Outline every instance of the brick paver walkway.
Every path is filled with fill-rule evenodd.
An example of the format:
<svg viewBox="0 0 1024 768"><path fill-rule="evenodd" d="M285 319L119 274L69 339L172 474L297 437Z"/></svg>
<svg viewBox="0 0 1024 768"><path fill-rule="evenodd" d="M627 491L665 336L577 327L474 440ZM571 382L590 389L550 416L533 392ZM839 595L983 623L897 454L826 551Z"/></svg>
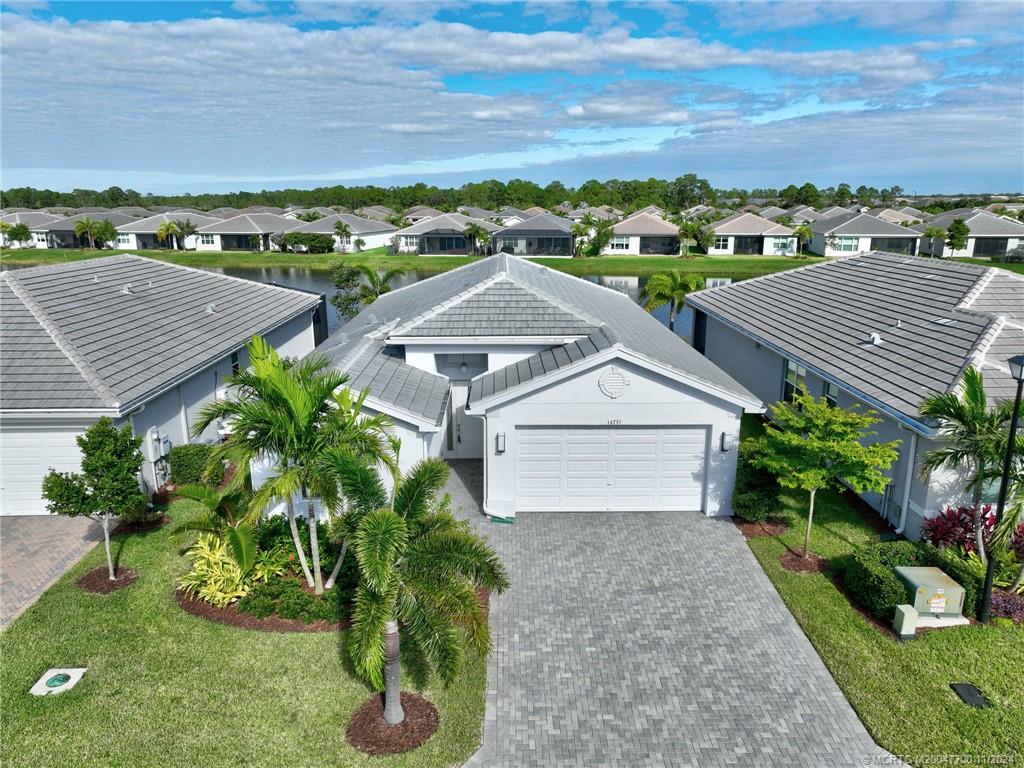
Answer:
<svg viewBox="0 0 1024 768"><path fill-rule="evenodd" d="M494 646L489 666L483 746L467 765L488 768L542 766L802 766L824 768L862 765L862 754L881 754L731 522L685 513L524 513L513 526L488 522L479 513L479 463L455 462L450 488L455 508L491 541L510 570L513 586L509 593L492 599L491 618Z"/></svg>
<svg viewBox="0 0 1024 768"><path fill-rule="evenodd" d="M99 525L88 519L75 519L45 516L0 516L0 626L6 626L98 542L102 540L102 531Z"/></svg>

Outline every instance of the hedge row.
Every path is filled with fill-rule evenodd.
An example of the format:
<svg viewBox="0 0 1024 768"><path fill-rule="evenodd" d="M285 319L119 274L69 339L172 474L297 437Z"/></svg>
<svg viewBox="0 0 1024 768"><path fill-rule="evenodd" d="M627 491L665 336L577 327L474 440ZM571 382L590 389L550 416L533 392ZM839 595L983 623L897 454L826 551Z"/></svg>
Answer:
<svg viewBox="0 0 1024 768"><path fill-rule="evenodd" d="M218 486L223 478L223 466L215 463L210 465L209 458L215 446L208 444L184 444L172 447L168 458L170 469L171 481L178 485L203 483Z"/></svg>

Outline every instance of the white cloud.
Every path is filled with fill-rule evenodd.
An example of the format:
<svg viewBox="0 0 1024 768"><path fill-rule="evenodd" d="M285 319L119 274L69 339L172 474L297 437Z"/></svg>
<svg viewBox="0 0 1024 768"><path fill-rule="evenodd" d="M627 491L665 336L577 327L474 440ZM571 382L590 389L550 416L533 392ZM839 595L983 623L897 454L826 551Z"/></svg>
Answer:
<svg viewBox="0 0 1024 768"><path fill-rule="evenodd" d="M265 3L258 0L234 0L231 6L232 9L239 13L255 15L263 15L269 13L269 8Z"/></svg>

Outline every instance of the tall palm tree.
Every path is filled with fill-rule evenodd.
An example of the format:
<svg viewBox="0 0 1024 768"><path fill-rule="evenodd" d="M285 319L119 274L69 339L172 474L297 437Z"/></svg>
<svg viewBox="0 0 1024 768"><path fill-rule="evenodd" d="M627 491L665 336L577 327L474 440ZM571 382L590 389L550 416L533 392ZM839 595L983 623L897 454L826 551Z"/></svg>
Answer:
<svg viewBox="0 0 1024 768"><path fill-rule="evenodd" d="M471 244L471 248L474 255L480 254L480 246L489 242L489 234L485 228L474 222L467 225L463 231L463 235Z"/></svg>
<svg viewBox="0 0 1024 768"><path fill-rule="evenodd" d="M178 244L180 248L185 249L185 239L196 234L197 232L197 227L192 223L190 219L186 218L185 220L176 220L173 222L178 228Z"/></svg>
<svg viewBox="0 0 1024 768"><path fill-rule="evenodd" d="M1013 402L1008 400L992 406L986 398L983 372L971 365L963 372L959 391L936 393L927 396L918 408L921 416L936 422L942 446L926 453L922 465L922 472L928 473L944 468L970 471L975 532L977 552L983 563L987 562L985 549L981 502L985 483L994 468L999 466L1013 410Z"/></svg>
<svg viewBox="0 0 1024 768"><path fill-rule="evenodd" d="M169 241L172 248L176 248L176 241L177 237L181 232L180 228L176 222L172 221L166 221L158 227L155 234L158 241L162 243Z"/></svg>
<svg viewBox="0 0 1024 768"><path fill-rule="evenodd" d="M339 238L340 248L343 253L346 248L345 243L346 239L351 237L352 233L350 226L345 222L339 219L334 226L334 233Z"/></svg>
<svg viewBox="0 0 1024 768"><path fill-rule="evenodd" d="M674 323L678 312L682 310L687 293L703 289L705 282L703 276L692 274L686 274L679 271L651 275L639 297L646 311L651 312L667 304L669 308L669 329L674 331Z"/></svg>
<svg viewBox="0 0 1024 768"><path fill-rule="evenodd" d="M90 249L94 249L94 234L97 222L88 217L84 217L75 224L75 230L76 237L80 238L84 236L88 239Z"/></svg>
<svg viewBox="0 0 1024 768"><path fill-rule="evenodd" d="M356 269L364 276L366 282L359 287L359 299L362 304L368 305L384 294L392 291L391 281L404 274L404 270L397 268L380 273L375 269L367 265L356 265Z"/></svg>
<svg viewBox="0 0 1024 768"><path fill-rule="evenodd" d="M447 685L461 670L465 645L484 654L490 649L489 627L475 590L483 588L500 593L510 586L504 565L484 540L470 532L468 525L455 519L449 510L450 500L437 498L447 481L448 467L440 458L425 459L403 476L396 476L393 492L389 495L376 472L344 451L327 451L324 466L345 489L350 508L346 520L350 528L360 573L348 647L357 672L385 694L385 719L394 726L404 719L400 695L400 657L404 659L421 683L432 669Z"/></svg>
<svg viewBox="0 0 1024 768"><path fill-rule="evenodd" d="M339 487L316 468L324 451L330 448L340 448L371 463L391 461L387 430L390 422L382 415L367 416L361 413L365 394L355 398L345 385L347 376L333 369L325 355L314 354L296 363L284 362L264 339L255 336L247 346L252 369L242 369L226 381L235 391L235 396L206 405L192 430L198 436L216 421L229 421L233 433L212 452L210 461L230 460L240 468L239 475L248 477L253 460L272 459L274 475L254 493L251 505L260 512L274 499L285 501L291 531L301 567L308 584L322 595L323 587L315 500L319 498L326 509L339 506ZM306 558L297 527L293 498L303 491L307 500L307 517L310 533L310 562Z"/></svg>
<svg viewBox="0 0 1024 768"><path fill-rule="evenodd" d="M798 240L798 252L802 256L805 245L813 239L813 230L806 223L798 227L793 231Z"/></svg>

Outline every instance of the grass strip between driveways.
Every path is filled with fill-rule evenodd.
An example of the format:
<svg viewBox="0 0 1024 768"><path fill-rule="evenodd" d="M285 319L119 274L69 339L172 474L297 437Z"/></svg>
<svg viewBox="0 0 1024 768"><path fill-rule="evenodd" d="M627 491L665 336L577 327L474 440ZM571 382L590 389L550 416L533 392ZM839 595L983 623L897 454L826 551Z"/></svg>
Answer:
<svg viewBox="0 0 1024 768"><path fill-rule="evenodd" d="M433 766L462 764L480 744L487 661L473 657L459 679L447 689L432 685L425 693L440 711L440 729L426 744L409 754L373 759L348 746L344 732L351 715L372 693L349 672L347 654L343 654L344 632L273 634L215 624L182 612L172 595L173 581L186 565L166 529L116 538L114 547L122 563L140 572L136 584L109 595L86 594L74 584L79 575L105 562L100 544L0 635L3 734L0 761L5 768L59 765L88 766L294 766ZM27 690L47 668L88 666L84 679L73 689L57 696L33 697ZM169 512L177 521L198 511L192 502L176 501Z"/></svg>
<svg viewBox="0 0 1024 768"><path fill-rule="evenodd" d="M894 754L920 756L913 764L969 764L952 762L939 763L922 756L971 755L977 764L1024 764L1024 628L960 627L929 633L904 643L883 632L856 611L827 575L799 574L782 569L778 560L788 547L798 551L802 545L805 497L784 495L782 515L791 528L779 537L750 539L749 546L877 743ZM818 495L811 549L831 562L851 552L854 547L877 537L867 521L843 497L831 492ZM965 706L948 685L955 682L970 682L978 686L995 706L979 710ZM1013 755L1013 762L977 763L978 759L995 755Z"/></svg>

